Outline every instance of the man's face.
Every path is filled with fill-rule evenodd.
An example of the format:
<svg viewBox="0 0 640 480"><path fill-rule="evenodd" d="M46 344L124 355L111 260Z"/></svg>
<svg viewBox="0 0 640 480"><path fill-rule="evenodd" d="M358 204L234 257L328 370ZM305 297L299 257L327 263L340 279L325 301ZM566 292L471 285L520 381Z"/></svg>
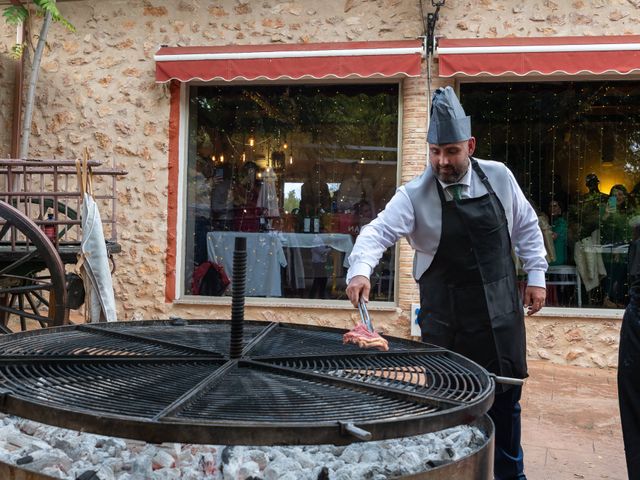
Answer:
<svg viewBox="0 0 640 480"><path fill-rule="evenodd" d="M459 180L466 172L469 166L469 156L474 153L476 142L473 136L469 140L448 144L429 144L430 158L430 163L435 172L436 176L442 181L446 183L453 183Z"/></svg>

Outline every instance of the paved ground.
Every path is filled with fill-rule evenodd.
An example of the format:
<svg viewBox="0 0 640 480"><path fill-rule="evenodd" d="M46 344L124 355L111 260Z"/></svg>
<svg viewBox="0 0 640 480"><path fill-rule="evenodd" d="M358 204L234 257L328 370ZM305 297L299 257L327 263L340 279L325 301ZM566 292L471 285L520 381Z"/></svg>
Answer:
<svg viewBox="0 0 640 480"><path fill-rule="evenodd" d="M606 479L627 480L617 398L616 371L612 369L596 369L555 365L541 361L529 361L529 377L524 388L522 401L523 415L523 445L527 478L531 480L570 480L583 479L587 480Z"/></svg>

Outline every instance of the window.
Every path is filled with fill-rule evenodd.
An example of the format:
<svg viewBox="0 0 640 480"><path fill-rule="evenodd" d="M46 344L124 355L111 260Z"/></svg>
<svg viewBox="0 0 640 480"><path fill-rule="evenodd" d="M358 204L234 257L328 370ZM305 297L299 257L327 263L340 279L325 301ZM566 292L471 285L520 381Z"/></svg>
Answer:
<svg viewBox="0 0 640 480"><path fill-rule="evenodd" d="M203 86L190 88L187 167L186 241L184 290L187 295L230 295L230 288L224 288L223 275L232 275L234 241L237 236L247 237L247 296L297 298L344 299L347 259L360 228L379 213L396 190L398 145L398 84L393 84L330 86ZM384 255L372 278L374 300L393 301L394 260L395 248L390 248Z"/></svg>
<svg viewBox="0 0 640 480"><path fill-rule="evenodd" d="M539 215L539 222L544 235L550 267L548 277L548 305L599 308L622 308L627 304L630 278L638 274L635 263L629 264L629 252L635 251L635 244L640 236L640 82L549 82L539 83L461 84L461 97L463 105L472 119L474 134L478 140L476 155L480 158L499 160L507 164Z"/></svg>

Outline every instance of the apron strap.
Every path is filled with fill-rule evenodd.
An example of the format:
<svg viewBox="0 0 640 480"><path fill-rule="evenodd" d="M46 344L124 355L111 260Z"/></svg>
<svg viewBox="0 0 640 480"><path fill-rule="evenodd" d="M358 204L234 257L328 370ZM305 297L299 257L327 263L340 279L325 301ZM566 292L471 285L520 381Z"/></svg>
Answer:
<svg viewBox="0 0 640 480"><path fill-rule="evenodd" d="M470 157L472 167L474 171L479 177L485 187L490 194L495 193L486 175L475 158Z"/></svg>
<svg viewBox="0 0 640 480"><path fill-rule="evenodd" d="M444 191L439 181L436 176L434 179L437 187L437 191L440 198L442 204L445 204L447 200L446 199L444 193Z"/></svg>

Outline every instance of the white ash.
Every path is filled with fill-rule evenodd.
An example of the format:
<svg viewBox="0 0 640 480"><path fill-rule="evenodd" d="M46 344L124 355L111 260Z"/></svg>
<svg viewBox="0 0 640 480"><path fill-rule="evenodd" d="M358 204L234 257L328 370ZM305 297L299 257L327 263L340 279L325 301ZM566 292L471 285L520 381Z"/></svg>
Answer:
<svg viewBox="0 0 640 480"><path fill-rule="evenodd" d="M84 433L50 426L13 416L0 414L0 461L11 464L56 478L75 479L80 477L104 480L363 480L380 480L423 472L440 465L452 462L478 450L487 441L484 433L476 427L464 425L429 434L383 441L356 443L346 446L327 445L263 447L206 445L167 443L159 445L144 442Z"/></svg>

